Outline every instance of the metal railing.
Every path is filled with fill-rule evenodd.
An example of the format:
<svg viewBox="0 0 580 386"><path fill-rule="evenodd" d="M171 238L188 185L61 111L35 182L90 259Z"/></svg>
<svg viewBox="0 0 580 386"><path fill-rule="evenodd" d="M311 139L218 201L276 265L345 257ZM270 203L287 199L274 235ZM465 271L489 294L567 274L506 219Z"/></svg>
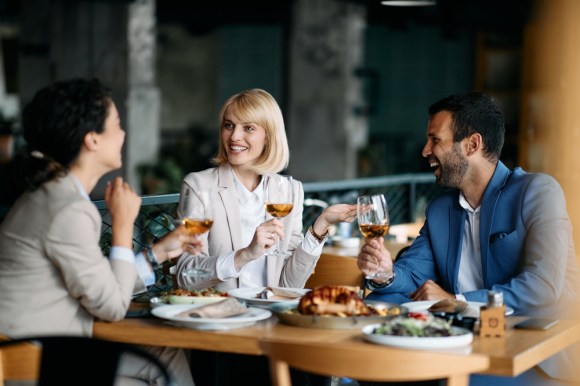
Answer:
<svg viewBox="0 0 580 386"><path fill-rule="evenodd" d="M389 208L391 224L413 222L423 215L425 206L428 201L442 190L434 183L435 179L432 173L422 173L358 179L303 183L305 195L305 203L303 215L303 222L304 230L313 223L325 206L337 203L354 203L359 195L382 193L386 195ZM174 227L174 221L179 200L179 193L172 194L143 197L140 211L135 223L134 244L134 250L137 251L157 240ZM103 224L101 236L101 247L107 255L110 244L111 219L104 200L94 202L103 217Z"/></svg>
<svg viewBox="0 0 580 386"><path fill-rule="evenodd" d="M390 176L320 182L304 183L305 199L312 199L321 200L331 205L338 203L356 203L357 196L373 194L385 194L389 209L390 221L392 225L401 223L412 222L423 216L426 203L442 190L435 183L435 178L432 173L421 173L419 174L405 174ZM316 218L309 215L306 210L303 219L305 227L309 226Z"/></svg>

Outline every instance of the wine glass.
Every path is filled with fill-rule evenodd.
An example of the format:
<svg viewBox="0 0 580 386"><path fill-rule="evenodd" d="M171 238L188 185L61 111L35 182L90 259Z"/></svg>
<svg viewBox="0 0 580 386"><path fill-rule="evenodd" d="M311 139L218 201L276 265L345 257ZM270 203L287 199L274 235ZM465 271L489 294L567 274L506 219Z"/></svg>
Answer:
<svg viewBox="0 0 580 386"><path fill-rule="evenodd" d="M201 237L203 234L208 232L213 224L213 207L210 191L202 191L197 193L200 203L199 209L189 217L181 219L180 223L184 225L186 232L197 237ZM210 280L212 275L213 271L199 266L199 258L197 254L193 259L194 266L183 271L182 275L190 278L193 283L197 283Z"/></svg>
<svg viewBox="0 0 580 386"><path fill-rule="evenodd" d="M273 217L280 219L288 215L292 211L294 203L293 180L291 176L277 175L279 176L270 176L264 181L265 203L266 212ZM274 234L275 242L274 249L267 252L267 255L282 257L291 255L291 253L287 251L280 251L279 238Z"/></svg>
<svg viewBox="0 0 580 386"><path fill-rule="evenodd" d="M390 222L387 203L384 195L380 194L378 195L371 195L359 196L357 200L357 213L359 230L365 238L378 238L387 234L390 226ZM390 273L379 271L366 276L367 279L380 278L387 278L392 274Z"/></svg>

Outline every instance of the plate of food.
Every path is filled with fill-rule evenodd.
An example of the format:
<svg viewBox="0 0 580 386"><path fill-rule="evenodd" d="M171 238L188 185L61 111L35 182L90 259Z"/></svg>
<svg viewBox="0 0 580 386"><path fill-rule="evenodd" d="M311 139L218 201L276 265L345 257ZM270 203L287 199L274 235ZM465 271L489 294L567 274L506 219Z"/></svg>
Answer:
<svg viewBox="0 0 580 386"><path fill-rule="evenodd" d="M151 308L154 308L170 304L207 304L217 302L223 300L229 296L227 292L220 291L213 288L206 288L208 289L193 290L179 289L175 289L161 293L158 297L151 298L150 301Z"/></svg>
<svg viewBox="0 0 580 386"><path fill-rule="evenodd" d="M224 330L247 327L252 325L261 320L269 318L272 314L270 311L260 308L248 308L232 297L215 303L203 305L199 304L176 304L166 305L154 308L151 312L154 316L167 320L176 325L199 330ZM238 303L232 305L230 301ZM231 312L233 308L236 312Z"/></svg>
<svg viewBox="0 0 580 386"><path fill-rule="evenodd" d="M363 327L362 331L366 340L372 343L402 348L417 349L447 349L468 346L473 340L473 333L469 330L451 325L451 322L427 313L410 312L405 316L397 316L381 323L367 325Z"/></svg>
<svg viewBox="0 0 580 386"><path fill-rule="evenodd" d="M474 317L479 318L480 308L487 304L482 302L464 301L449 299L445 300L439 300L419 301L403 303L402 305L412 312L453 312L460 313L464 316ZM514 310L510 307L506 306L505 313L506 315L510 315L514 313Z"/></svg>
<svg viewBox="0 0 580 386"><path fill-rule="evenodd" d="M311 290L307 289L301 288L262 287L251 287L249 288L239 288L228 291L228 295L234 297L250 306L258 306L267 307L280 303L297 305L301 297Z"/></svg>
<svg viewBox="0 0 580 386"><path fill-rule="evenodd" d="M385 302L371 301L364 302L358 294L358 288L343 286L319 286L302 297L297 305L277 304L270 308L282 323L296 326L326 329L358 329L367 324L382 322L394 316L406 314L407 309L402 306Z"/></svg>

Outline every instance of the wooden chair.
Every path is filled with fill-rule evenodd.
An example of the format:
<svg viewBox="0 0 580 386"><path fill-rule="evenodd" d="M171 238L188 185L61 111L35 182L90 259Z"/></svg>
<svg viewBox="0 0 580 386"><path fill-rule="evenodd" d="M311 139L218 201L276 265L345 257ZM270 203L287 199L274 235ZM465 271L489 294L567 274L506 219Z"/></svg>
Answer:
<svg viewBox="0 0 580 386"><path fill-rule="evenodd" d="M37 380L40 366L41 354L41 350L38 346L31 343L14 344L10 343L10 347L0 347L0 386L4 386L6 380L22 381ZM4 337L0 337L0 341L13 342ZM1 345L6 343L0 342Z"/></svg>
<svg viewBox="0 0 580 386"><path fill-rule="evenodd" d="M84 385L105 386L113 385L117 376L118 363L126 355L134 355L154 365L159 371L167 386L175 384L166 367L158 358L139 347L127 344L85 337L61 336L33 337L10 339L0 335L0 386L4 386L5 381L37 381L36 385L43 386L55 385L70 386L80 384Z"/></svg>
<svg viewBox="0 0 580 386"><path fill-rule="evenodd" d="M364 276L357 266L357 259L350 256L345 256L333 254L322 253L312 274L305 284L305 288L314 288L323 285L336 285L357 286L364 289Z"/></svg>
<svg viewBox="0 0 580 386"><path fill-rule="evenodd" d="M469 377L471 373L483 371L489 367L489 358L484 355L463 355L419 350L401 349L387 356L383 347L371 345L346 345L340 349L330 349L323 343L318 342L300 343L291 343L265 339L260 342L260 346L264 353L269 358L271 377L273 386L291 386L289 367L324 376L346 377L360 381L393 382L420 381L442 379L446 381L447 386L467 386L469 382Z"/></svg>
<svg viewBox="0 0 580 386"><path fill-rule="evenodd" d="M395 236L398 242L403 243L409 240L413 240L418 237L420 231L424 224L424 222L417 222L413 223L403 223L390 226L389 230L389 234Z"/></svg>

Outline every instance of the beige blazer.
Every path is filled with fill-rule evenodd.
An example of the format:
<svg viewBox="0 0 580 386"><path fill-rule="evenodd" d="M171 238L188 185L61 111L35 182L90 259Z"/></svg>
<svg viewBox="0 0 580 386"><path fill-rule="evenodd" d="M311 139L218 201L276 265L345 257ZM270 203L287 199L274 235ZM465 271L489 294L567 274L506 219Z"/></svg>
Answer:
<svg viewBox="0 0 580 386"><path fill-rule="evenodd" d="M99 244L101 225L101 217L94 204L81 195L72 176L68 176L46 183L35 191L24 193L16 202L0 227L0 332L13 337L34 334L69 334L90 336L92 332L92 322L94 317L109 321L121 320L126 314L134 289L144 289L143 282L138 277L134 264L121 261L110 262L102 253Z"/></svg>
<svg viewBox="0 0 580 386"><path fill-rule="evenodd" d="M206 267L215 273L212 280L203 286L214 286L218 289L225 291L239 287L237 277L222 282L216 275L216 263L219 257L247 246L242 244L242 236L239 206L237 195L229 164L222 166L188 174L183 180L177 214L179 218L188 217L203 217L203 208L196 192L210 190L214 205L214 222L209 232L204 235L207 241L204 252L197 257L185 254L180 258L177 264L177 279L180 286L186 286L186 279L180 273L188 268L193 267L196 259L199 267ZM267 257L267 286L302 288L313 271L319 256L306 253L301 247L303 239L302 228L302 219L304 194L301 182L294 180L294 207L290 215L285 217L281 220L284 224L285 236L281 243L281 248L293 251L293 255L287 258L283 258L272 256ZM273 179L278 176L272 175Z"/></svg>

